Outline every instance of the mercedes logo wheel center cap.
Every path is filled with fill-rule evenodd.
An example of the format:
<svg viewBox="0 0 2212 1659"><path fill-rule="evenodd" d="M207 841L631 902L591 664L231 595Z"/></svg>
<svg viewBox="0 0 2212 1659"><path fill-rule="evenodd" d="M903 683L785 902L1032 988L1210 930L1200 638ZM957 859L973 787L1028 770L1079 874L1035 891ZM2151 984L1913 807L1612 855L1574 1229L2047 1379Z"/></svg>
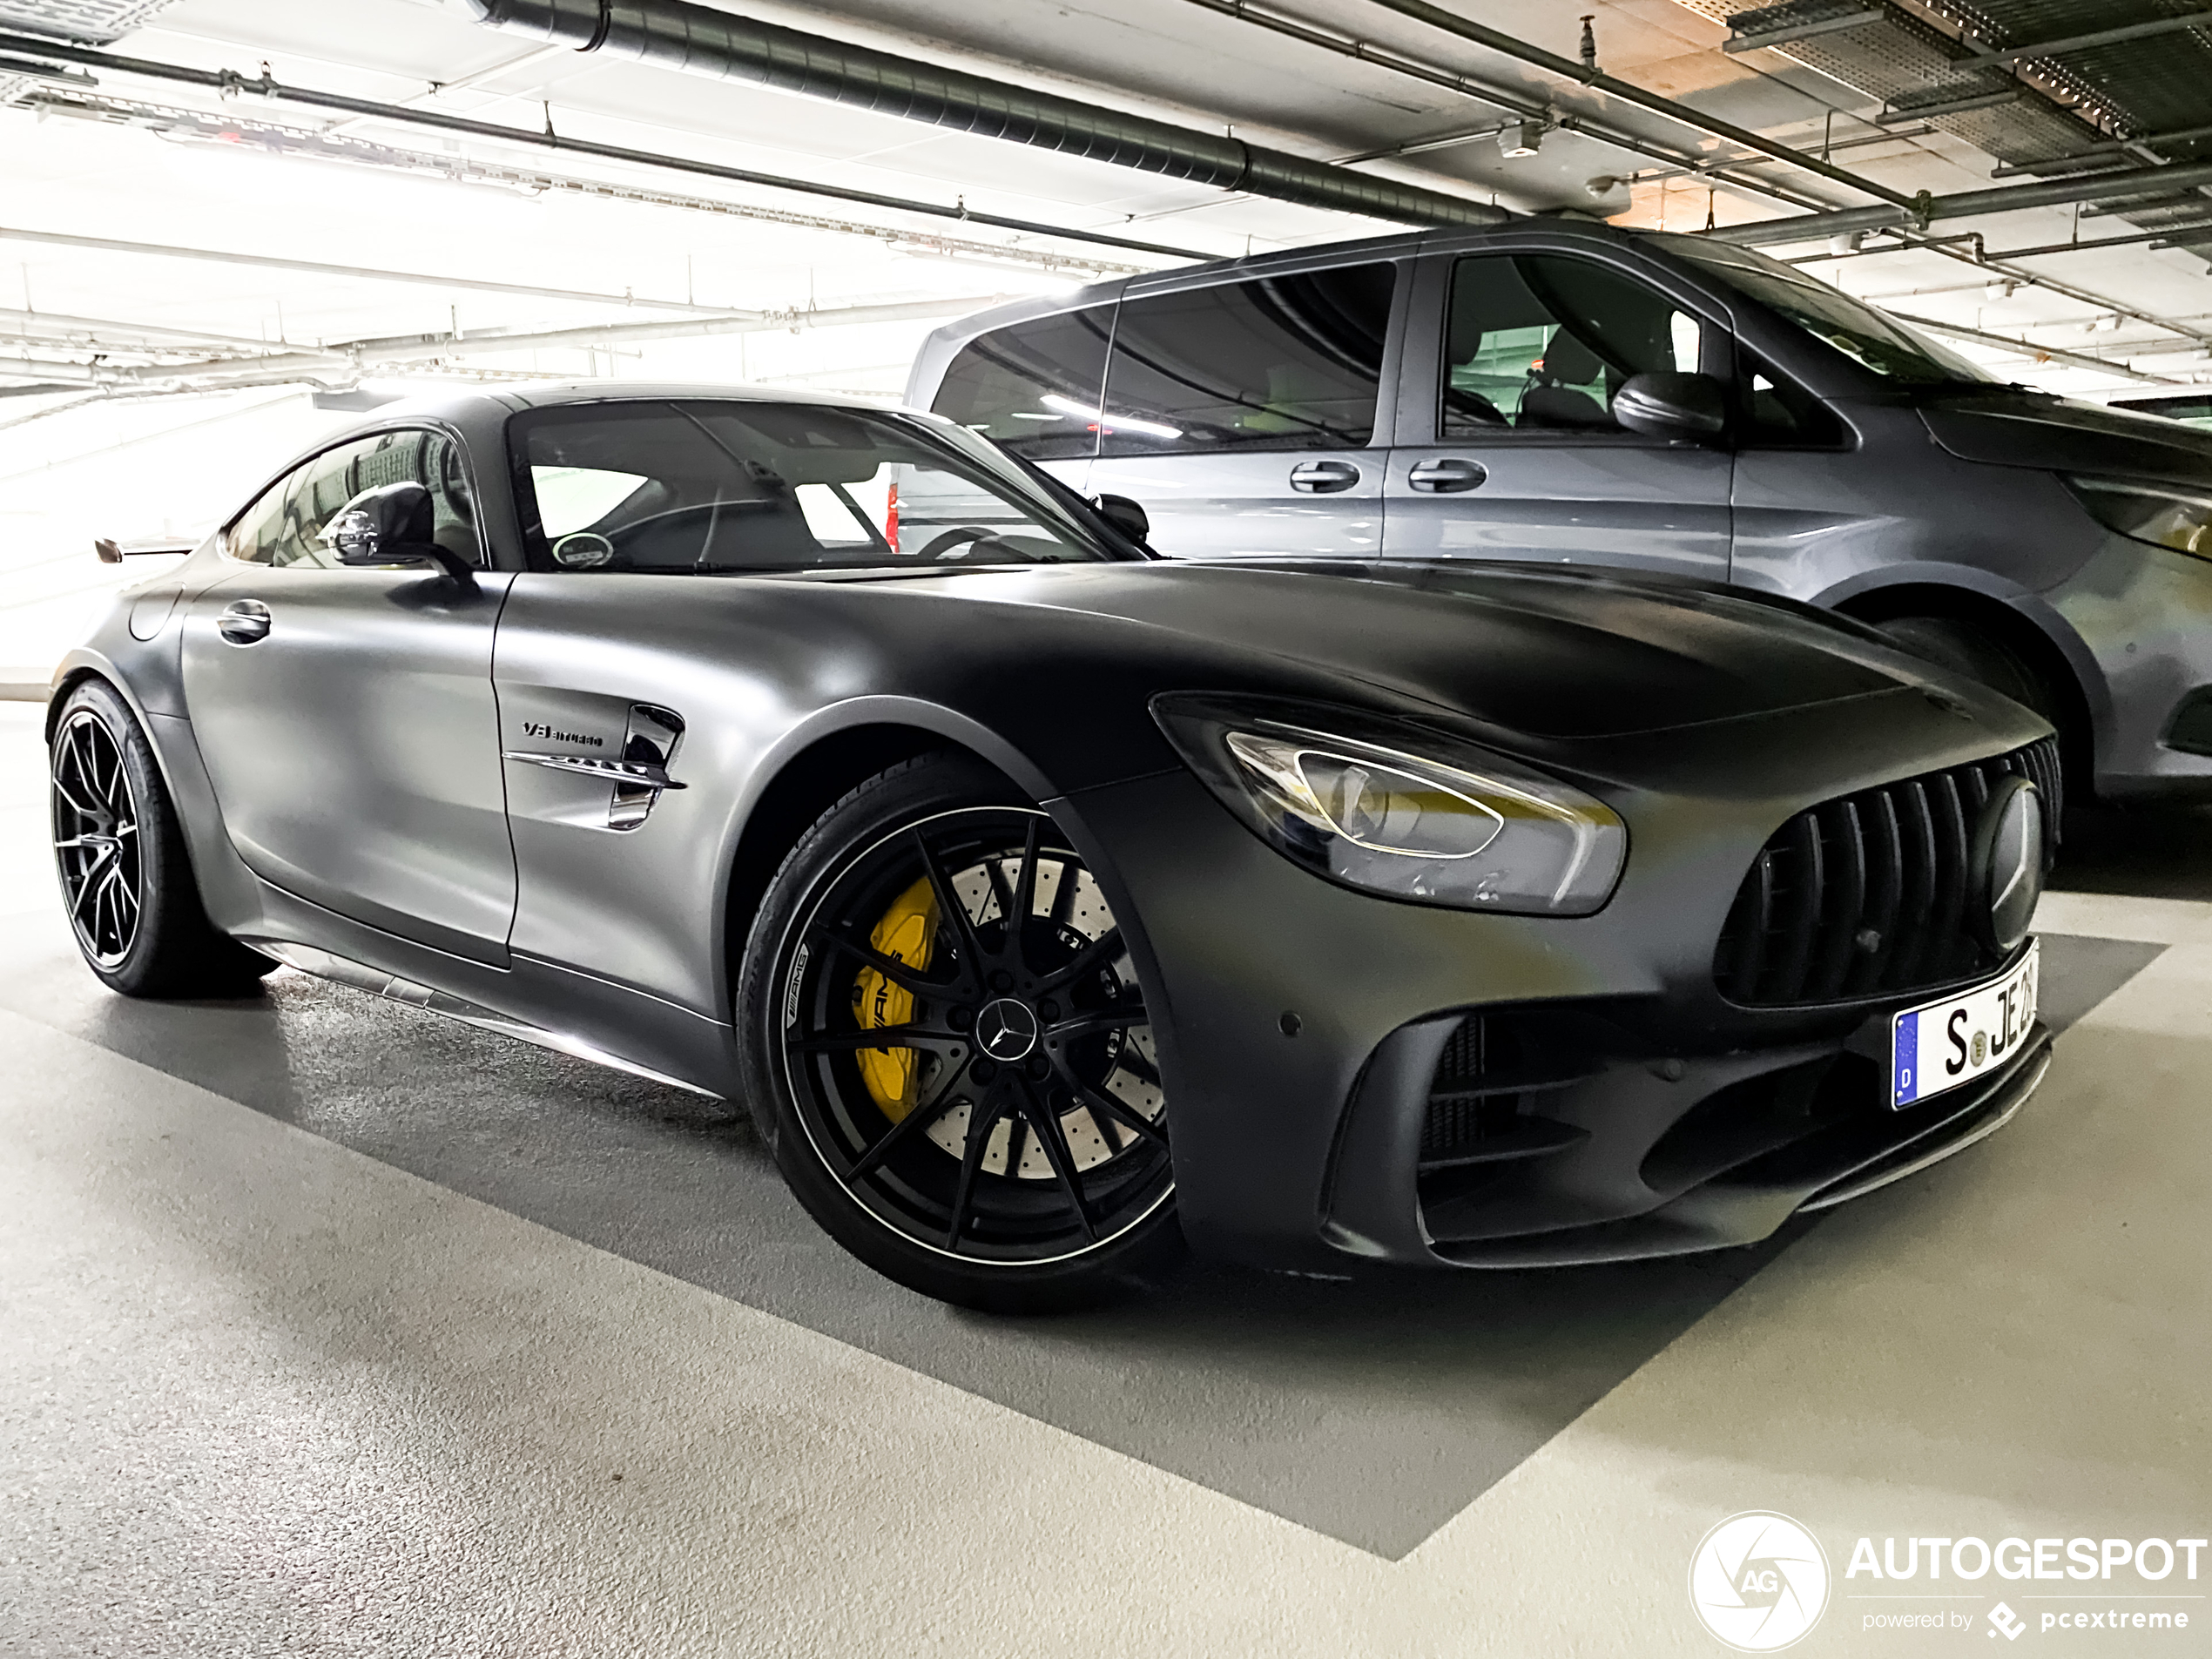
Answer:
<svg viewBox="0 0 2212 1659"><path fill-rule="evenodd" d="M985 1055L1000 1063L1011 1063L1025 1058L1037 1044L1041 1027L1036 1013L1025 1003L1012 998L1001 998L987 1004L977 1015L974 1029L976 1042Z"/></svg>

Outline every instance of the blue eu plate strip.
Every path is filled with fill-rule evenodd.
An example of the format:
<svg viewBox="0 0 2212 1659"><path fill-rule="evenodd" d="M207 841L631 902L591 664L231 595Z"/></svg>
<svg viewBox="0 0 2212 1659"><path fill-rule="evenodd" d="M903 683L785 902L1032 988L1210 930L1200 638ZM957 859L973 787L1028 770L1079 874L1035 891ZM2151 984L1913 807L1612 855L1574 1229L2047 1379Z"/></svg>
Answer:
<svg viewBox="0 0 2212 1659"><path fill-rule="evenodd" d="M1893 1103L1900 1106L1918 1098L1917 1041L1919 1020L1918 1014L1906 1014L1898 1017L1893 1034Z"/></svg>

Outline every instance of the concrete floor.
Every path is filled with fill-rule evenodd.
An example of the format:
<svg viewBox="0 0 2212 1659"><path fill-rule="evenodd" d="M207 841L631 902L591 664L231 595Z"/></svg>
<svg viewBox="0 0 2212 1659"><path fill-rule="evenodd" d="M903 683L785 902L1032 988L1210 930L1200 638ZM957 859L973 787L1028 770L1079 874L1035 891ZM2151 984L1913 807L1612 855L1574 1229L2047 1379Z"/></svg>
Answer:
<svg viewBox="0 0 2212 1659"><path fill-rule="evenodd" d="M828 1245L787 1198L742 1120L716 1107L287 973L255 1003L152 1005L109 996L74 959L46 867L36 707L0 705L0 1654L1410 1653L1714 1654L1683 1588L1696 1540L1737 1510L1780 1509L1819 1536L1838 1578L1807 1654L1977 1642L2000 1593L2032 1621L2076 1583L1946 1584L1944 1602L1840 1576L1858 1536L2204 1537L2212 1516L2205 1173L2212 1168L2212 841L2195 813L2091 819L2069 848L2069 892L2047 899L2047 1003L2067 1028L2047 1082L2014 1125L1965 1156L1746 1252L1585 1272L1432 1277L1350 1287L1195 1270L1150 1302L1076 1318L1001 1323L941 1308L881 1282ZM2161 1649L2212 1653L2207 1581L2114 1584L2199 1615ZM1965 1636L1865 1629L1870 1610L1944 1608L1973 1615ZM2087 1650L2146 1638L2038 1631Z"/></svg>

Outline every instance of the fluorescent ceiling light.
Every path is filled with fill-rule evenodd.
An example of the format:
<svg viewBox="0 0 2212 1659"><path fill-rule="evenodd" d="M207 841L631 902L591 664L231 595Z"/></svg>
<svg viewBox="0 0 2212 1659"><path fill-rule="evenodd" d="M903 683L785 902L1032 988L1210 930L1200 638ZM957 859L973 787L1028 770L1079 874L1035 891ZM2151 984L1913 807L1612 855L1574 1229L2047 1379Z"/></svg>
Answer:
<svg viewBox="0 0 2212 1659"><path fill-rule="evenodd" d="M1183 430L1163 423L1132 417L1114 415L1100 408L1094 408L1058 395L1044 395L1041 400L1048 407L1062 414L1089 421L1109 429L1130 432L1167 439L1175 439L1183 435Z"/></svg>

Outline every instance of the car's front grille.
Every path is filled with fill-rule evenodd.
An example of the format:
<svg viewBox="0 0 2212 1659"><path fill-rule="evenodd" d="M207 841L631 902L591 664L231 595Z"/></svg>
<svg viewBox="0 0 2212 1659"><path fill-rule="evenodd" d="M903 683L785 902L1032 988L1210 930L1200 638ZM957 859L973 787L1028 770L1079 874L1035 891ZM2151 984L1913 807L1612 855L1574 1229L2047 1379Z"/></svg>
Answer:
<svg viewBox="0 0 2212 1659"><path fill-rule="evenodd" d="M1994 783L2008 773L2026 777L2044 799L2047 867L2055 850L2062 799L2056 742L2046 738L2010 754L1869 790L1799 813L1770 839L1744 879L1722 933L1713 968L1721 995L1741 1006L1775 1007L1834 1001L1938 986L1999 966L1966 922L1966 907L1972 885L1969 860L1974 825Z"/></svg>

